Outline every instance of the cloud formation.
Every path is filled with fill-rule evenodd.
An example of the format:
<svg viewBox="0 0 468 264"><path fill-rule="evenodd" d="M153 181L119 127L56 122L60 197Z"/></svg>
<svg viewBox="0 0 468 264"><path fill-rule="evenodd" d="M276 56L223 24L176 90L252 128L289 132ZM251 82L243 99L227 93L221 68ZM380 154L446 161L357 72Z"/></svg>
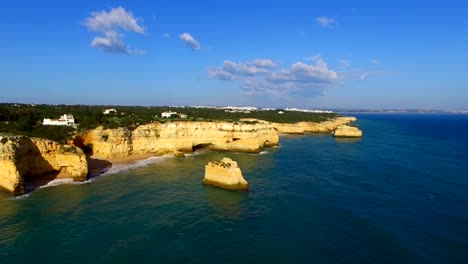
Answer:
<svg viewBox="0 0 468 264"><path fill-rule="evenodd" d="M250 95L259 94L266 94L275 96L286 95L296 92L304 92L312 90L316 88L320 90L325 87L336 84L339 79L338 73L329 69L324 60L319 56L315 56L312 64L308 64L300 61L292 65L288 68L280 68L279 65L268 59L257 60L244 63L236 63L228 60L224 62L222 66L209 69L208 73L210 77L223 80L236 80L241 81L244 94Z"/></svg>
<svg viewBox="0 0 468 264"><path fill-rule="evenodd" d="M346 60L340 60L340 62L339 62L341 67L344 68L350 68L352 66L350 61Z"/></svg>
<svg viewBox="0 0 468 264"><path fill-rule="evenodd" d="M189 34L187 33L182 33L182 34L178 36L194 51L198 50L200 49L200 45L198 41Z"/></svg>
<svg viewBox="0 0 468 264"><path fill-rule="evenodd" d="M233 62L229 60L224 61L223 65L221 67L208 69L209 77L225 80L232 80L242 78L246 76L250 76L261 75L265 74L272 73L272 68L278 66L272 60L266 59L259 59L254 61L245 63L239 63Z"/></svg>
<svg viewBox="0 0 468 264"><path fill-rule="evenodd" d="M374 77L389 76L398 75L399 73L400 72L390 71L372 71L370 72L362 72L359 77L360 80L363 81L367 80L370 77Z"/></svg>
<svg viewBox="0 0 468 264"><path fill-rule="evenodd" d="M330 27L334 25L336 21L332 18L324 16L321 16L316 18L316 22L322 27L326 28Z"/></svg>
<svg viewBox="0 0 468 264"><path fill-rule="evenodd" d="M137 54L141 54L143 51L133 50L128 47L123 40L125 35L120 32L131 32L140 34L144 34L145 30L139 23L142 19L134 17L132 13L127 11L122 7L112 8L109 12L105 11L100 11L91 12L90 17L86 18L83 24L90 30L101 33L103 36L97 36L91 41L91 46L100 49L105 52L112 53Z"/></svg>

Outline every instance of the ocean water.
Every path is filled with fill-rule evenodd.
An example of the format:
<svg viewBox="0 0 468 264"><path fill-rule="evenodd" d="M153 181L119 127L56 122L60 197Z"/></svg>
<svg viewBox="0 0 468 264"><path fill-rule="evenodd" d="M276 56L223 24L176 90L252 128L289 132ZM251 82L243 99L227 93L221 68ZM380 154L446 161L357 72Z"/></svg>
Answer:
<svg viewBox="0 0 468 264"><path fill-rule="evenodd" d="M0 193L0 263L468 263L468 115L415 115L363 114L357 115L359 126L364 130L364 138L357 140L336 140L329 135L286 136L281 138L281 147L269 149L260 155L210 152L181 159L169 158L155 158L130 166L118 166L108 173L83 184L75 184L65 181L52 183L25 196L13 199ZM229 191L202 185L204 166L208 161L226 156L238 161L252 189L248 192Z"/></svg>

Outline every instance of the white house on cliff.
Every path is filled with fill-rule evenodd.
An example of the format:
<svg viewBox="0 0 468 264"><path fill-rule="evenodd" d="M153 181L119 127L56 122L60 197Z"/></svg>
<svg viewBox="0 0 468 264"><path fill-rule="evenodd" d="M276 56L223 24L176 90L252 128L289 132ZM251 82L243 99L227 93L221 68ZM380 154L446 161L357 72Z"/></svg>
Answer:
<svg viewBox="0 0 468 264"><path fill-rule="evenodd" d="M103 111L103 114L109 115L107 114L115 113L113 114L117 113L117 110L116 109L107 109Z"/></svg>
<svg viewBox="0 0 468 264"><path fill-rule="evenodd" d="M59 117L61 118L58 119L54 119L44 118L43 121L43 125L50 125L63 126L61 125L71 126L75 125L75 123L73 115L69 114L65 114Z"/></svg>
<svg viewBox="0 0 468 264"><path fill-rule="evenodd" d="M162 118L171 118L173 116L178 116L179 118L186 119L188 116L185 114L184 114L170 111L168 112L163 112L161 115Z"/></svg>

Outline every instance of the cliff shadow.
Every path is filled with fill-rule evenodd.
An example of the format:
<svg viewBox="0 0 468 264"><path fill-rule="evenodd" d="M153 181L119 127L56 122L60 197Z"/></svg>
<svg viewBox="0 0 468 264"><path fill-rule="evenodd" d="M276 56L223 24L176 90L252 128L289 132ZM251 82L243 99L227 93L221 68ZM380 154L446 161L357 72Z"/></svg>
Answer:
<svg viewBox="0 0 468 264"><path fill-rule="evenodd" d="M57 179L57 178L60 173L60 171L54 171L52 172L48 172L37 175L28 174L24 175L23 174L24 186L25 192L28 193L33 191L43 186L47 185L51 182Z"/></svg>
<svg viewBox="0 0 468 264"><path fill-rule="evenodd" d="M90 143L85 145L84 140L81 136L76 136L73 140L73 145L78 147L82 149L85 154L91 156L93 155L93 145Z"/></svg>
<svg viewBox="0 0 468 264"><path fill-rule="evenodd" d="M355 143L361 140L361 138L344 137L335 137L335 142L345 144Z"/></svg>
<svg viewBox="0 0 468 264"><path fill-rule="evenodd" d="M113 164L107 160L102 159L98 159L91 156L87 156L86 159L87 159L88 167L88 179L91 179L97 177L102 174L106 172L111 168Z"/></svg>
<svg viewBox="0 0 468 264"><path fill-rule="evenodd" d="M51 181L55 180L60 174L60 170L54 169L52 165L43 157L41 152L39 149L30 138L24 138L21 142L21 149L26 149L25 153L20 153L20 157L18 169L23 180L23 188L26 193L31 192L38 188L42 186L48 185Z"/></svg>
<svg viewBox="0 0 468 264"><path fill-rule="evenodd" d="M194 152L198 150L210 150L212 146L212 144L210 143L201 143L203 144L199 144L192 146L192 152Z"/></svg>

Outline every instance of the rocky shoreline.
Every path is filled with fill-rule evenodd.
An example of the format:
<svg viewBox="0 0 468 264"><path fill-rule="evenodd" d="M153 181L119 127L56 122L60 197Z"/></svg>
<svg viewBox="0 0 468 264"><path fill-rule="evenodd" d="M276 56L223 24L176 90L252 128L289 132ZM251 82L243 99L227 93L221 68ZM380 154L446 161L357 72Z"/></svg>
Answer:
<svg viewBox="0 0 468 264"><path fill-rule="evenodd" d="M258 153L267 148L279 145L279 134L333 133L337 128L355 121L355 117L338 117L324 122L272 123L256 119L242 120L244 123L230 122L186 122L180 121L142 125L133 130L123 128L105 129L101 127L78 134L70 144L61 144L49 140L22 136L0 135L0 187L13 195L20 195L26 192L25 187L27 183L43 177L54 179L65 178L72 178L76 181L86 181L90 173L100 173L114 164L129 163L147 158L152 156L173 155L180 158L186 153L192 153L199 149L206 149L220 151ZM85 155L81 148L87 148L91 151L91 155Z"/></svg>

